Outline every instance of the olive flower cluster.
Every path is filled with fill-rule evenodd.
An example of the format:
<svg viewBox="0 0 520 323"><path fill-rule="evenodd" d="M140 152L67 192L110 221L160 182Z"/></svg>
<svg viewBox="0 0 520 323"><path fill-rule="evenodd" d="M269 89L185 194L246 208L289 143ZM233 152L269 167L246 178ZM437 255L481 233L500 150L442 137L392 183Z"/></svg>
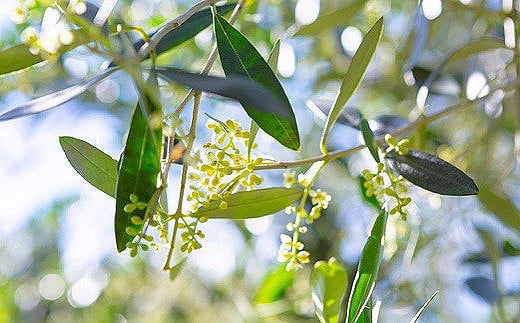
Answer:
<svg viewBox="0 0 520 323"><path fill-rule="evenodd" d="M222 210L228 207L226 200L227 196L238 190L252 190L263 182L263 178L254 173L255 167L262 163L262 158L252 158L249 149L250 132L242 129L241 125L232 119L223 122L210 119L206 124L213 134L211 141L203 144L198 162L194 166L194 170L187 175L190 182L187 199L190 203L190 214L196 213L201 207L208 207L212 201L220 201L219 206ZM201 247L199 239L205 238L203 232L197 229L197 224L208 219L203 217L189 220L183 216L184 223L178 228L186 230L180 235L183 242L181 251L190 252ZM256 146L251 144L252 148Z"/></svg>
<svg viewBox="0 0 520 323"><path fill-rule="evenodd" d="M285 211L288 214L296 214L294 222L289 222L286 227L288 231L293 233L292 237L282 233L280 237L281 243L278 253L278 261L283 262L287 262L286 269L288 271L297 270L301 268L302 264L309 263L309 252L304 250L304 244L299 241L299 234L305 234L307 231L307 226L301 224L304 219L306 224L311 224L321 216L321 211L328 207L331 197L328 193L319 189L315 190L311 188L315 176L314 172L310 171L305 174L299 174L298 176L293 172L288 172L284 173L284 185L288 188L298 185L303 187L304 191L301 202L296 206L288 206ZM305 210L304 206L309 196L313 205L309 213Z"/></svg>

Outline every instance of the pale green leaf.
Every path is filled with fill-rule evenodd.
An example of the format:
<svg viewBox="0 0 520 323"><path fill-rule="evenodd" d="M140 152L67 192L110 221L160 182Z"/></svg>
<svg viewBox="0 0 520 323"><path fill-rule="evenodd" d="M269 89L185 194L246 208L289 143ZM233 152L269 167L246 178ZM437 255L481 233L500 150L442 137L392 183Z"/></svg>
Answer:
<svg viewBox="0 0 520 323"><path fill-rule="evenodd" d="M235 193L230 195L223 200L227 205L226 209L221 207L222 200L212 201L208 207L202 207L190 216L199 218L203 217L208 218L243 219L259 217L272 214L281 210L290 205L301 197L302 193L302 189L290 188L284 188L279 187L275 188L269 188L252 191L247 191Z"/></svg>
<svg viewBox="0 0 520 323"><path fill-rule="evenodd" d="M310 279L312 295L312 299L314 304L315 312L320 322L327 323L337 323L339 318L339 312L341 304L341 300L348 283L347 274L344 268L333 258L328 261L318 261L314 266Z"/></svg>
<svg viewBox="0 0 520 323"><path fill-rule="evenodd" d="M76 138L65 136L59 138L60 144L67 158L75 170L88 182L95 187L109 195L115 198L115 193L117 173L117 161L99 149L84 141Z"/></svg>
<svg viewBox="0 0 520 323"><path fill-rule="evenodd" d="M326 143L331 130L343 110L345 105L355 91L358 87L374 54L382 34L383 28L383 18L380 18L365 36L354 56L344 78L332 108L329 112L325 127L322 133L320 147L323 153L326 153Z"/></svg>

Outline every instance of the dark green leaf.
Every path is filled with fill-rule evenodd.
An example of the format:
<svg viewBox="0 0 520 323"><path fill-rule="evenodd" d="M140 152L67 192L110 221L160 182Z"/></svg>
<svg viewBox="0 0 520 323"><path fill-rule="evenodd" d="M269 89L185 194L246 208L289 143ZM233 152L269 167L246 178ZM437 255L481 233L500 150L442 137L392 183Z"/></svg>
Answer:
<svg viewBox="0 0 520 323"><path fill-rule="evenodd" d="M280 102L271 92L256 82L244 77L236 75L230 76L225 78L201 74L195 74L167 67L158 67L156 70L158 74L170 80L192 88L198 91L202 91L211 93L243 102L245 102L250 106L254 106L256 111L267 114L272 114L277 113L284 116L290 117L284 110L284 106Z"/></svg>
<svg viewBox="0 0 520 323"><path fill-rule="evenodd" d="M363 183L367 182L363 176L359 176L358 178L362 195L364 201L373 206L379 211L382 207L378 200L377 199L374 195L370 196L367 195L367 190Z"/></svg>
<svg viewBox="0 0 520 323"><path fill-rule="evenodd" d="M347 309L347 323L356 322L361 315L370 298L376 282L379 269L382 259L384 244L384 235L388 213L385 209L382 209L373 226L370 235L367 240L363 249L356 274L350 294Z"/></svg>
<svg viewBox="0 0 520 323"><path fill-rule="evenodd" d="M295 271L289 271L285 270L286 264L284 263L274 268L266 274L258 290L255 295L254 300L255 303L265 304L266 303L271 303L282 299L287 289L292 286L294 279Z"/></svg>
<svg viewBox="0 0 520 323"><path fill-rule="evenodd" d="M248 41L246 37L237 30L222 17L218 15L214 15L214 26L221 63L226 75L240 75L248 78L260 84L270 91L280 102L279 107L276 111L267 111L264 109L258 109L258 106L251 105L246 101L240 101L248 115L267 133L286 147L295 150L299 149L300 143L296 120L290 103L280 83L267 63L252 44Z"/></svg>
<svg viewBox="0 0 520 323"><path fill-rule="evenodd" d="M115 193L117 173L117 161L112 158L108 155L85 141L71 137L63 136L59 138L60 144L67 158L75 170L88 182L100 190L115 198Z"/></svg>
<svg viewBox="0 0 520 323"><path fill-rule="evenodd" d="M334 323L338 322L341 299L344 293L348 283L347 274L344 268L333 258L328 261L320 261L314 264L314 268L311 274L310 280L312 295L312 299L314 304L315 312L320 321L321 322Z"/></svg>
<svg viewBox="0 0 520 323"><path fill-rule="evenodd" d="M367 120L363 119L361 122L360 127L365 143L375 161L378 163L380 162L377 143L374 134L371 129Z"/></svg>
<svg viewBox="0 0 520 323"><path fill-rule="evenodd" d="M131 193L137 195L139 201L148 202L156 191L157 178L160 171L160 163L162 131L160 122L150 125L149 120L159 119L153 116L162 114L162 109L156 102L154 98L150 97L149 92L140 89L140 100L134 111L124 150L121 156L118 174L116 194L115 230L117 249L120 253L126 249L126 244L133 240L134 236L127 233L126 228L131 227L139 231L143 226L134 224L130 220L132 216L138 216L144 219L145 210L137 209L130 213L124 211L125 205L131 203L130 198Z"/></svg>
<svg viewBox="0 0 520 323"><path fill-rule="evenodd" d="M364 37L350 64L337 95L334 103L328 115L327 121L321 137L320 145L322 152L326 153L326 143L331 130L333 126L337 121L347 102L358 87L365 74L367 68L375 51L381 37L383 29L383 18L380 18Z"/></svg>
<svg viewBox="0 0 520 323"><path fill-rule="evenodd" d="M520 233L520 211L511 199L503 193L497 190L493 191L488 187L485 186L480 189L478 196L479 199L485 208L495 214L496 218L505 225L506 225Z"/></svg>
<svg viewBox="0 0 520 323"><path fill-rule="evenodd" d="M302 190L294 188L280 188L269 188L250 191L245 191L232 194L224 199L227 204L227 208L223 209L220 207L221 201L219 200L212 201L208 207L202 207L197 211L190 215L198 218L202 217L211 218L240 219L254 218L272 214L285 208L300 198L302 194Z"/></svg>
<svg viewBox="0 0 520 323"><path fill-rule="evenodd" d="M0 121L4 121L43 112L58 106L82 94L89 88L100 82L114 72L117 71L117 68L111 68L91 78L85 80L73 86L67 88L32 100L8 109L8 110L0 115Z"/></svg>
<svg viewBox="0 0 520 323"><path fill-rule="evenodd" d="M334 27L339 26L344 26L348 25L350 18L356 15L359 11L363 9L367 0L358 0L343 7L338 9L333 12L325 14L320 16L312 23L308 25L303 26L297 31L295 35L300 36L305 36L314 35L322 32Z"/></svg>
<svg viewBox="0 0 520 323"><path fill-rule="evenodd" d="M158 55L173 48L178 46L197 35L200 32L212 24L212 14L211 9L207 8L196 13L189 18L182 24L165 35L158 44L155 50L156 54ZM221 16L233 10L236 5L234 2L230 4L222 5L216 7L217 11ZM133 46L137 52L145 43L142 39L135 42ZM157 30L150 33L149 37L153 37Z"/></svg>
<svg viewBox="0 0 520 323"><path fill-rule="evenodd" d="M436 156L420 151L410 149L408 154L400 154L393 152L387 154L386 159L387 163L392 170L401 175L409 181L414 184L429 191L444 195L453 195L457 196L474 195L478 193L478 188L472 179L459 169Z"/></svg>

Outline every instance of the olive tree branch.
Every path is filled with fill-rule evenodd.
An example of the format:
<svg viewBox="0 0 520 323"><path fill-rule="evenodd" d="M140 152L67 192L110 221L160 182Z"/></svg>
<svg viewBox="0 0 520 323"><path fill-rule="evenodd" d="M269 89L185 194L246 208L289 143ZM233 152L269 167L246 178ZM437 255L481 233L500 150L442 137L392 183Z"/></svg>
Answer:
<svg viewBox="0 0 520 323"><path fill-rule="evenodd" d="M201 92L197 92L191 89L171 116L175 121L193 96L194 101L191 124L187 139L185 155L190 157L196 134L196 130ZM183 165L179 191L177 209L174 215L175 218L174 227L170 240L170 244L166 260L162 270L169 270L171 261L175 247L175 243L179 220L182 215L182 207L186 184L189 163L185 162ZM201 74L208 74L216 59L218 54L218 49L215 43ZM240 0L237 4L229 20L230 24L235 22L244 4L244 0ZM168 158L163 172L161 176L163 179L163 186L166 185L167 178L172 164L175 161ZM174 147L175 127L172 126L170 137L171 138L168 151L173 151ZM205 6L212 4L217 1L201 1L200 3L206 2ZM153 36L149 43L153 43Z"/></svg>
<svg viewBox="0 0 520 323"><path fill-rule="evenodd" d="M404 126L399 128L389 134L394 136L398 136L426 125L460 110L478 105L485 101L488 97L496 91L501 90L508 91L515 90L520 83L519 81L510 84L496 88L488 94L474 100L462 99L460 102L445 109L430 115L422 115L416 120ZM255 169L258 170L283 169L288 169L297 168L310 165L318 161L323 161L328 162L337 159L349 156L367 147L362 144L352 148L333 151L327 154L323 154L309 158L291 161L280 161L258 165ZM380 143L384 141L384 136L379 136L376 140Z"/></svg>

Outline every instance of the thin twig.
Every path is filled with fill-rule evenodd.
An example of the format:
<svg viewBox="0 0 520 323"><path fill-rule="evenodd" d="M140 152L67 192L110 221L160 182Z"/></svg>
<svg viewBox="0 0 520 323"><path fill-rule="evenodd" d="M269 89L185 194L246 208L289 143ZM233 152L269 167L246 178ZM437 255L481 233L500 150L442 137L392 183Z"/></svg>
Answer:
<svg viewBox="0 0 520 323"><path fill-rule="evenodd" d="M164 270L169 270L171 261L175 247L176 233L177 231L179 218L182 214L183 199L185 192L189 164L184 162L182 169L180 188L179 196L179 200L177 204L177 209L175 213L175 217L174 230L170 241L170 245L165 263L163 267ZM197 92L194 97L192 116L187 142L185 153L188 157L191 153L196 134L196 128L198 120L199 109L200 105L200 99L201 93ZM171 162L172 161L168 160L167 167L169 163L171 166ZM167 170L169 171L169 166ZM167 172L165 177L167 177Z"/></svg>
<svg viewBox="0 0 520 323"><path fill-rule="evenodd" d="M197 92L190 88L190 91L179 105L173 114L174 118L177 119L180 113L190 100L194 96L194 103L190 128L186 145L185 155L189 157L191 154L192 147L196 136L196 127L198 119L198 113L199 109L201 92ZM175 213L175 218L174 229L170 241L170 245L165 263L163 267L164 270L169 270L171 261L175 247L176 234L177 232L179 219L182 215L182 207L186 184L189 163L185 162L183 165L177 209ZM218 54L218 50L215 44L204 67L201 72L201 74L208 74L216 59ZM237 4L229 20L230 23L234 23L236 20L243 6L244 0L240 0ZM163 179L167 179L173 161L168 158L162 176ZM172 127L170 135L171 141L170 139L169 151L172 151L174 143L175 133L175 127ZM212 4L217 1L203 1L198 4L205 2ZM154 35L150 41L150 44L153 44Z"/></svg>

